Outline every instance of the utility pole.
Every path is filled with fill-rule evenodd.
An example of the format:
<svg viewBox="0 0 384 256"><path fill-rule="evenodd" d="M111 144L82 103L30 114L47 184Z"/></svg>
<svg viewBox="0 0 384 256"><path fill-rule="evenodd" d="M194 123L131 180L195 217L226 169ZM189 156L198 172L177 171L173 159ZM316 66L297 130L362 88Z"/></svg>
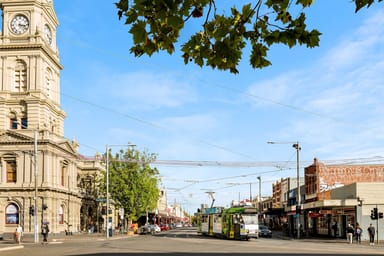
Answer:
<svg viewBox="0 0 384 256"><path fill-rule="evenodd" d="M38 230L39 232L38 221L38 210L37 203L38 189L37 185L38 179L38 156L37 158L38 150L37 146L38 136L38 131L36 127L33 131L34 131L34 140L33 159L34 179L34 196L33 200L34 204L33 208L34 224L34 243L38 243L39 241ZM27 129L29 128L25 125L16 121L14 123L20 125L22 129Z"/></svg>
<svg viewBox="0 0 384 256"><path fill-rule="evenodd" d="M106 149L106 185L106 237L108 240L109 236L109 148L107 144Z"/></svg>
<svg viewBox="0 0 384 256"><path fill-rule="evenodd" d="M38 174L37 153L37 129L35 129L34 132L34 180L35 185L34 198L34 243L38 243L39 239L38 232L38 216L37 197L38 192L37 185Z"/></svg>
<svg viewBox="0 0 384 256"><path fill-rule="evenodd" d="M296 194L297 200L296 208L297 220L297 237L299 240L300 236L300 224L301 206L301 200L300 181L300 167L299 163L300 160L299 153L301 149L298 141L297 143L293 144L293 146L296 150L297 160L297 196Z"/></svg>
<svg viewBox="0 0 384 256"><path fill-rule="evenodd" d="M250 199L251 207L253 205L252 200L252 183L249 183L250 189Z"/></svg>
<svg viewBox="0 0 384 256"><path fill-rule="evenodd" d="M301 202L300 183L300 160L299 153L301 149L299 142L279 142L269 141L266 143L271 144L289 144L293 143L292 147L296 149L297 163L297 176L296 203L296 209L297 227L297 238L300 238L300 224L301 206Z"/></svg>
<svg viewBox="0 0 384 256"><path fill-rule="evenodd" d="M258 176L257 178L259 181L259 193L258 206L259 214L263 213L262 212L262 208L261 195L261 176Z"/></svg>

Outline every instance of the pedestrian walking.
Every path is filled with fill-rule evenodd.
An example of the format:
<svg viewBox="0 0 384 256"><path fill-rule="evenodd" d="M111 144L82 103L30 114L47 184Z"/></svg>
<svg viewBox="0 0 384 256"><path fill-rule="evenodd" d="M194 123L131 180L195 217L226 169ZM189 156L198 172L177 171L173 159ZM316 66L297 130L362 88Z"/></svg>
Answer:
<svg viewBox="0 0 384 256"><path fill-rule="evenodd" d="M354 229L352 225L350 224L349 223L346 229L347 237L347 239L348 243L352 244L353 243L353 239Z"/></svg>
<svg viewBox="0 0 384 256"><path fill-rule="evenodd" d="M15 242L19 244L21 243L21 239L23 230L21 226L22 225L18 225L15 231Z"/></svg>
<svg viewBox="0 0 384 256"><path fill-rule="evenodd" d="M49 227L47 223L44 223L42 227L42 229L41 233L43 237L43 242L42 244L48 243L48 242L47 238L48 240Z"/></svg>
<svg viewBox="0 0 384 256"><path fill-rule="evenodd" d="M338 229L338 224L336 220L332 226L333 234L333 235L336 239L338 233L338 231L337 233Z"/></svg>
<svg viewBox="0 0 384 256"><path fill-rule="evenodd" d="M375 229L373 225L371 224L373 223L371 223L367 230L368 230L369 237L370 241L370 245L374 245L375 231Z"/></svg>
<svg viewBox="0 0 384 256"><path fill-rule="evenodd" d="M361 227L360 227L359 223L356 223L355 234L356 242L357 244L361 244L361 238L362 232L363 232Z"/></svg>

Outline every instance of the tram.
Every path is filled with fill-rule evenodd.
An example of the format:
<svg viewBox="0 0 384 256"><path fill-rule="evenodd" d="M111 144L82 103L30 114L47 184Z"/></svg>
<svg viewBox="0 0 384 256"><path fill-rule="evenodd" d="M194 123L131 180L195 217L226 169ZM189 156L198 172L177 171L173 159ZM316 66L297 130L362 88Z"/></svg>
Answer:
<svg viewBox="0 0 384 256"><path fill-rule="evenodd" d="M238 207L234 207L228 208L220 207L202 208L198 214L198 232L203 235L236 240L248 240L251 238L259 238L258 217L257 209L255 208L244 206L240 206Z"/></svg>

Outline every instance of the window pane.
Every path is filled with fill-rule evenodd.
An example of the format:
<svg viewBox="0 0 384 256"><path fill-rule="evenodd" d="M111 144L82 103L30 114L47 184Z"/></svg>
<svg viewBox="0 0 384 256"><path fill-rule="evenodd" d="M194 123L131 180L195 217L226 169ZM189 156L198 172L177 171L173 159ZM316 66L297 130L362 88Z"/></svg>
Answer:
<svg viewBox="0 0 384 256"><path fill-rule="evenodd" d="M28 119L26 118L22 118L21 121L21 129L27 129L28 127Z"/></svg>
<svg viewBox="0 0 384 256"><path fill-rule="evenodd" d="M17 129L18 123L17 124L17 119L10 119L10 128L13 129Z"/></svg>
<svg viewBox="0 0 384 256"><path fill-rule="evenodd" d="M19 210L17 206L13 204L11 204L7 206L6 211L6 224L19 224Z"/></svg>
<svg viewBox="0 0 384 256"><path fill-rule="evenodd" d="M7 178L7 182L15 182L17 181L16 170L16 163L12 161L6 162Z"/></svg>

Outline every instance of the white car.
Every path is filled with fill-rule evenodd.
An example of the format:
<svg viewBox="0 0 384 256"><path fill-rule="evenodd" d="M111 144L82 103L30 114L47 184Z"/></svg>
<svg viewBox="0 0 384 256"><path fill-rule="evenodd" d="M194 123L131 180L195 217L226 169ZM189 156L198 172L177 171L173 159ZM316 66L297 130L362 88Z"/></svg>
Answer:
<svg viewBox="0 0 384 256"><path fill-rule="evenodd" d="M157 232L161 232L161 227L160 229L159 225L155 224L153 226L154 231Z"/></svg>

